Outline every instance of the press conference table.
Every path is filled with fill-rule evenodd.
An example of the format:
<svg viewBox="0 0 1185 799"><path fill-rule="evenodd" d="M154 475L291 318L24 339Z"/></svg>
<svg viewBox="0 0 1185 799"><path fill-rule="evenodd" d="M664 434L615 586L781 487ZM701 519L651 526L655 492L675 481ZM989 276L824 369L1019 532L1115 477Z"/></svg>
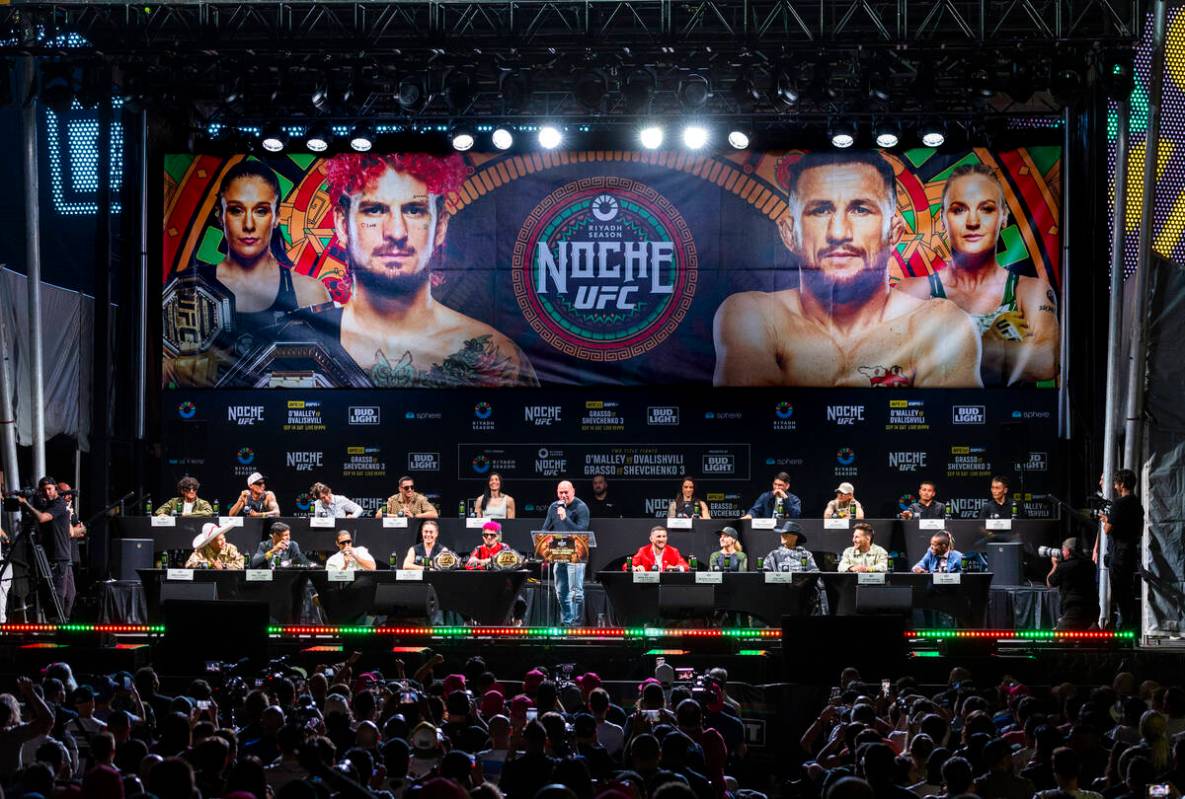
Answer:
<svg viewBox="0 0 1185 799"><path fill-rule="evenodd" d="M806 615L809 611L811 595L817 581L821 579L828 594L832 615L856 615L861 592L886 587L908 590L911 608L952 615L959 627L982 627L985 623L992 575L988 572L958 575L959 584L936 585L934 575L899 572L886 574L884 586L860 585L859 574L829 572L795 573L768 578L766 572L744 572L720 573L719 584L697 583L696 573L667 572L656 575L658 582L637 582L633 572L604 571L597 574L609 597L617 623L625 626L651 624L679 615L709 615L713 610L745 613L760 619L770 626L780 626L782 616ZM790 581L770 583L769 579Z"/></svg>
<svg viewBox="0 0 1185 799"><path fill-rule="evenodd" d="M269 616L274 622L287 623L296 620L303 602L308 570L298 569L274 569L269 580L249 581L245 570L183 569L139 569L138 573L144 590L149 622L161 622L162 603L171 599L234 600L266 602L269 608ZM187 579L176 579L184 573ZM169 579L170 572L174 575L174 579Z"/></svg>

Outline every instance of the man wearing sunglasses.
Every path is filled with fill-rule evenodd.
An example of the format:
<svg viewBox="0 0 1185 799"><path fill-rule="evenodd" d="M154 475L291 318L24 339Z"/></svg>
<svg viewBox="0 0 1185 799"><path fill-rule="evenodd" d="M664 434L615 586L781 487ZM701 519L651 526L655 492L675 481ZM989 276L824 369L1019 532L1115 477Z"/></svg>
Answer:
<svg viewBox="0 0 1185 799"><path fill-rule="evenodd" d="M429 518L434 519L438 517L438 512L425 495L415 491L414 479L406 475L399 478L398 483L398 492L387 499L385 506L376 512L376 517L389 516L416 518Z"/></svg>
<svg viewBox="0 0 1185 799"><path fill-rule="evenodd" d="M336 542L339 551L330 557L326 563L327 570L343 571L360 569L373 572L376 568L376 562L364 546L353 547L353 534L346 530L342 530L337 533Z"/></svg>
<svg viewBox="0 0 1185 799"><path fill-rule="evenodd" d="M489 520L482 527L482 544L474 549L467 560L465 568L469 570L487 569L491 567L493 559L496 555L507 547L501 540L501 526L497 521Z"/></svg>

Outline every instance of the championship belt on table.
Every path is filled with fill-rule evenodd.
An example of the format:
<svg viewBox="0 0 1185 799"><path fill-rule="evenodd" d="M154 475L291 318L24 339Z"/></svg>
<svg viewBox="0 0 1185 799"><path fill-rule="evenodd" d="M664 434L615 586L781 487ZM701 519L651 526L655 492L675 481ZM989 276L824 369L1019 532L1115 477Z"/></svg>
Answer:
<svg viewBox="0 0 1185 799"><path fill-rule="evenodd" d="M516 570L520 568L523 562L523 558L519 553L512 549L508 548L504 548L494 555L491 561L491 568L499 570Z"/></svg>
<svg viewBox="0 0 1185 799"><path fill-rule="evenodd" d="M461 565L461 559L457 554L447 549L444 549L433 557L431 562L434 569L439 570L453 570L457 568Z"/></svg>

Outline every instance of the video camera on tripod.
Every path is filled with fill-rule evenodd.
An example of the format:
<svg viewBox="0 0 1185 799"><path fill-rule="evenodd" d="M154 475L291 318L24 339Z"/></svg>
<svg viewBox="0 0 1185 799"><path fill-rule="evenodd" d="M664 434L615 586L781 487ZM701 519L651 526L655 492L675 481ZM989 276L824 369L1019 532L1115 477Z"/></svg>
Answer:
<svg viewBox="0 0 1185 799"><path fill-rule="evenodd" d="M0 510L7 513L20 513L23 509L19 498L31 499L36 493L36 489L30 488L20 488L4 494Z"/></svg>

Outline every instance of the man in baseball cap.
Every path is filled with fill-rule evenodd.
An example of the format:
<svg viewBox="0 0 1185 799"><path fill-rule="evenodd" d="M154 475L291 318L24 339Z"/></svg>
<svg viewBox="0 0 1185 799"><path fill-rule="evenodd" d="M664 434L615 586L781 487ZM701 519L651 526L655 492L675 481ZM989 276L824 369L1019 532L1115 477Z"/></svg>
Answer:
<svg viewBox="0 0 1185 799"><path fill-rule="evenodd" d="M228 515L233 516L242 515L250 517L272 517L279 516L280 512L274 492L266 489L266 477L257 471L247 477L247 489L241 492L237 500L230 510Z"/></svg>

